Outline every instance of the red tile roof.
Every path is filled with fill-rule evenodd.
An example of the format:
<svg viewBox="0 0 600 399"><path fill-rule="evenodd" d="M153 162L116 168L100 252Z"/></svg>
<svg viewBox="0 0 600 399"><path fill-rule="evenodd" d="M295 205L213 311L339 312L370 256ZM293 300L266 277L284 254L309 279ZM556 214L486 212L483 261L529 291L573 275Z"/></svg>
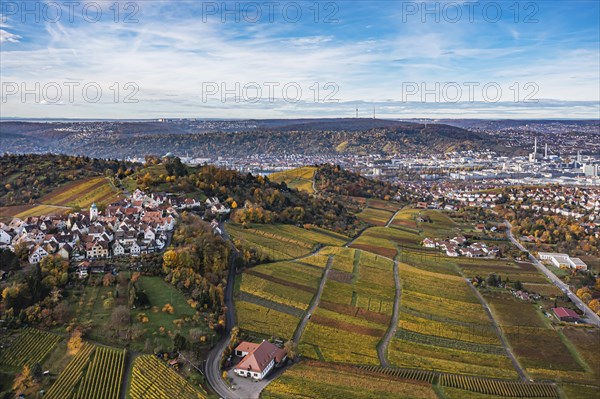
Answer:
<svg viewBox="0 0 600 399"><path fill-rule="evenodd" d="M579 315L574 311L563 307L558 307L560 308L554 308L552 309L556 316L560 318L567 317L577 319L579 319Z"/></svg>
<svg viewBox="0 0 600 399"><path fill-rule="evenodd" d="M286 355L286 351L267 341L263 341L255 350L247 355L237 366L238 369L256 372L263 372L270 362L274 359L276 363L280 362Z"/></svg>

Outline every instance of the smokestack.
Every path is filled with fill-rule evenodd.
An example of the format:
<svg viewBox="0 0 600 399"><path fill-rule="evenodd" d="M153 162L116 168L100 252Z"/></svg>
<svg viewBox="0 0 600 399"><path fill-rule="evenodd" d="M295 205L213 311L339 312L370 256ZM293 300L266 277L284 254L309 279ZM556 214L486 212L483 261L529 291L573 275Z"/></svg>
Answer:
<svg viewBox="0 0 600 399"><path fill-rule="evenodd" d="M534 154L537 154L537 137L535 137L534 140Z"/></svg>
<svg viewBox="0 0 600 399"><path fill-rule="evenodd" d="M546 142L545 147L545 158L548 158L548 145Z"/></svg>

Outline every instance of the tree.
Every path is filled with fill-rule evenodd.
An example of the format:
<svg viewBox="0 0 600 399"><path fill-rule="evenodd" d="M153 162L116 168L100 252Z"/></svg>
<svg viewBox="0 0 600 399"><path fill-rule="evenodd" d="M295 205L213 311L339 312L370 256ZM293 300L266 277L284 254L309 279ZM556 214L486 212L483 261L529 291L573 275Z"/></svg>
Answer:
<svg viewBox="0 0 600 399"><path fill-rule="evenodd" d="M67 346L69 354L74 355L79 352L79 351L83 345L82 332L83 331L79 328L75 328L71 334L71 336L68 342Z"/></svg>
<svg viewBox="0 0 600 399"><path fill-rule="evenodd" d="M589 302L588 306L596 313L600 311L600 300L598 299L594 299Z"/></svg>
<svg viewBox="0 0 600 399"><path fill-rule="evenodd" d="M6 271L10 271L19 269L19 258L17 254L12 252L8 249L0 249L0 263L2 266L2 270ZM15 250L16 252L16 247Z"/></svg>
<svg viewBox="0 0 600 399"><path fill-rule="evenodd" d="M29 396L33 396L39 389L39 385L34 379L29 366L25 365L20 373L15 377L12 388L15 393L24 395L25 397Z"/></svg>
<svg viewBox="0 0 600 399"><path fill-rule="evenodd" d="M32 377L36 380L40 380L42 376L42 368L40 364L41 363L36 363L31 366L31 373Z"/></svg>
<svg viewBox="0 0 600 399"><path fill-rule="evenodd" d="M178 333L174 336L173 341L173 346L176 351L186 350L188 342L184 336Z"/></svg>
<svg viewBox="0 0 600 399"><path fill-rule="evenodd" d="M493 287L497 287L499 283L497 275L494 273L490 273L487 278L486 281L487 285Z"/></svg>
<svg viewBox="0 0 600 399"><path fill-rule="evenodd" d="M288 358L292 360L296 359L297 353L297 345L293 340L289 340L284 344L284 348L287 353Z"/></svg>
<svg viewBox="0 0 600 399"><path fill-rule="evenodd" d="M128 326L130 323L130 311L128 307L124 305L121 305L114 308L111 317L111 322L113 327L118 328L122 328Z"/></svg>
<svg viewBox="0 0 600 399"><path fill-rule="evenodd" d="M103 286L107 287L113 285L116 280L116 277L111 273L107 273L103 276L103 280L102 282Z"/></svg>

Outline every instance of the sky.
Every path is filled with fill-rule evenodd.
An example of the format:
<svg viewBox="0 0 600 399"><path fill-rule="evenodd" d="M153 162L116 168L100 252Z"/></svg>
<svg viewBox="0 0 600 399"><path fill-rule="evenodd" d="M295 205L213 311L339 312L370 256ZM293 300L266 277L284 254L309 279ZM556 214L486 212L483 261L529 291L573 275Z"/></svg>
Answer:
<svg viewBox="0 0 600 399"><path fill-rule="evenodd" d="M396 118L600 118L600 1L410 1L392 0L364 1L172 1L146 0L140 1L0 1L0 118L227 118L367 117Z"/></svg>

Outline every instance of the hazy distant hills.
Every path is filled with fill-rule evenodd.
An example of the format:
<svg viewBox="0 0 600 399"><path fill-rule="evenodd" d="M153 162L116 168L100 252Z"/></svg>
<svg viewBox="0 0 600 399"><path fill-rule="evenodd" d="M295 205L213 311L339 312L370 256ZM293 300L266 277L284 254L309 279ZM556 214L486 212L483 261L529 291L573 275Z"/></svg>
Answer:
<svg viewBox="0 0 600 399"><path fill-rule="evenodd" d="M161 155L169 151L179 155L202 157L226 156L243 157L258 154L301 154L308 155L353 154L359 155L378 154L382 155L436 153L458 150L490 148L503 151L495 138L483 133L476 133L457 127L441 124L425 124L384 120L362 119L296 119L292 120L215 121L181 120L161 122L0 122L0 152L23 153L53 152L107 158L122 158L152 154Z"/></svg>

